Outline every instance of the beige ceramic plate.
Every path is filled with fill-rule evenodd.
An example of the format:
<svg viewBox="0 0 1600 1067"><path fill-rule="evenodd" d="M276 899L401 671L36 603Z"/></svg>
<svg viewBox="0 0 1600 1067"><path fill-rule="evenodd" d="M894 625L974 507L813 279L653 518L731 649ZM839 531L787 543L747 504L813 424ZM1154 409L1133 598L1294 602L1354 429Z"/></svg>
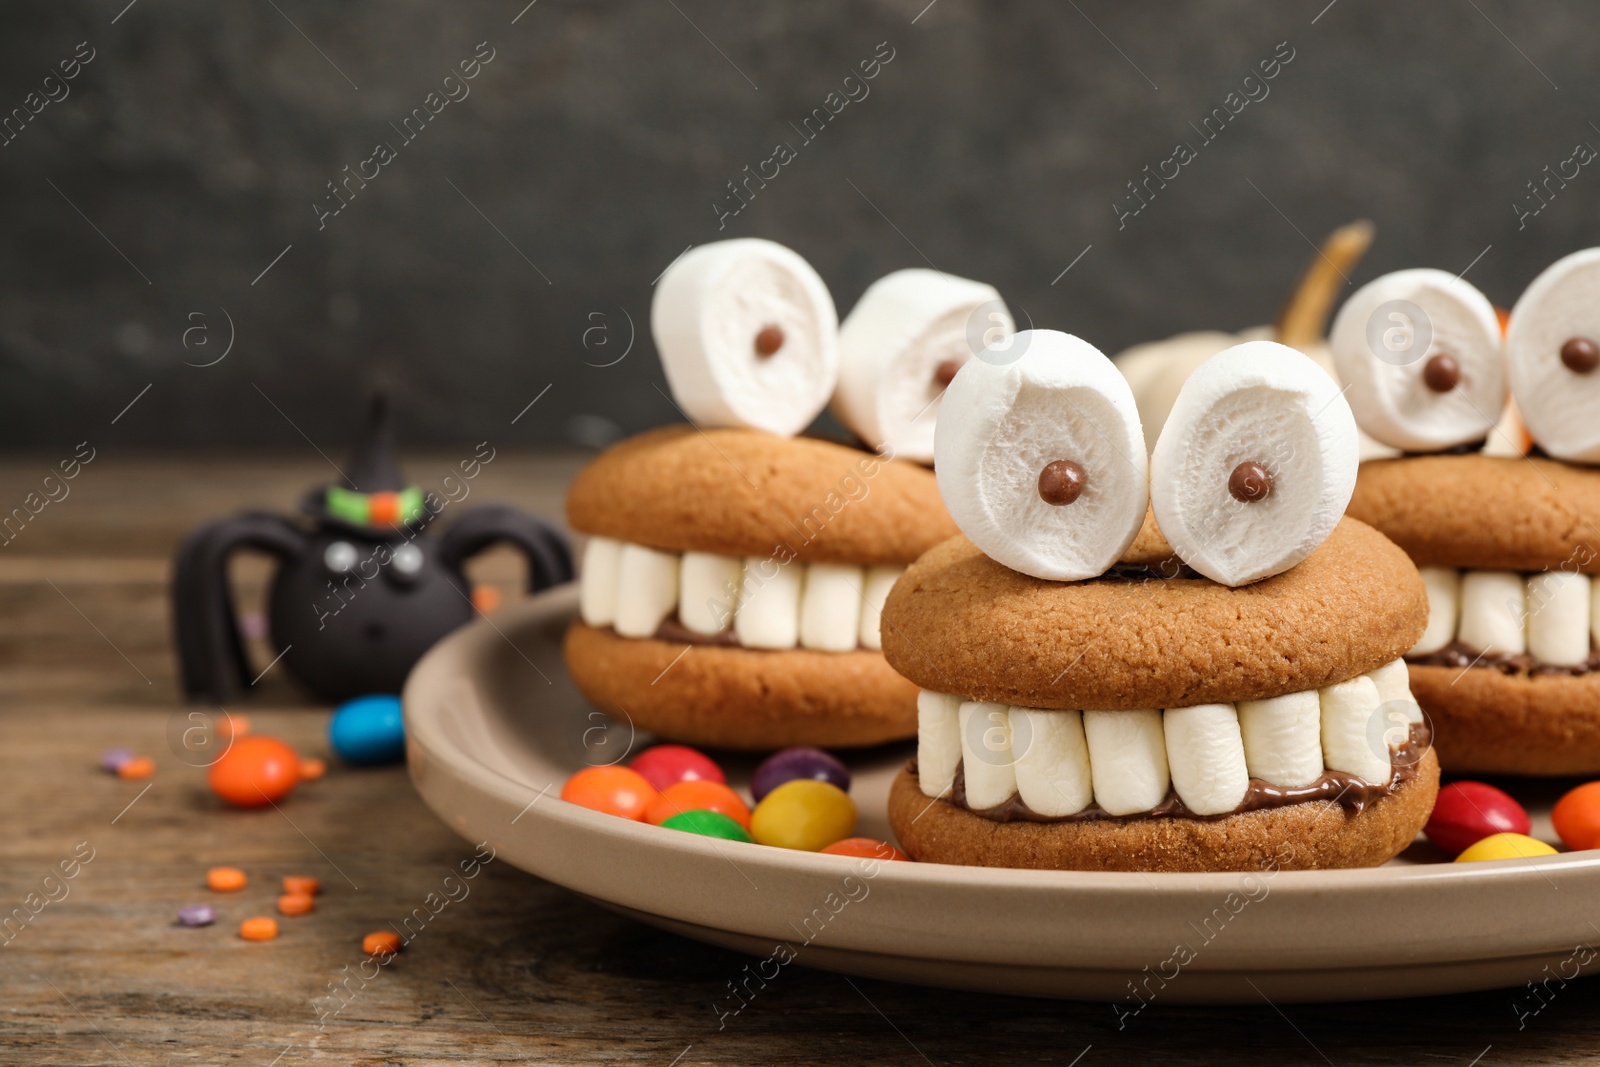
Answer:
<svg viewBox="0 0 1600 1067"><path fill-rule="evenodd" d="M1045 872L899 863L860 868L861 861L704 838L602 815L557 799L564 779L587 764L615 762L630 745L629 728L597 713L576 693L561 663L560 636L577 605L576 588L548 592L463 629L432 650L411 675L404 694L410 773L426 803L466 839L491 842L504 860L649 924L754 955L751 971L769 977L791 962L854 974L970 990L1106 1000L1137 1008L1134 990L1165 1002L1304 1001L1409 996L1517 985L1549 973L1574 973L1575 948L1600 938L1590 919L1600 892L1600 851L1478 865L1397 861L1377 870L1194 875ZM912 750L907 744L851 756L863 835L888 837L884 804L892 775ZM737 785L746 782L753 761L730 757L724 764ZM1551 840L1542 808L1534 832Z"/></svg>

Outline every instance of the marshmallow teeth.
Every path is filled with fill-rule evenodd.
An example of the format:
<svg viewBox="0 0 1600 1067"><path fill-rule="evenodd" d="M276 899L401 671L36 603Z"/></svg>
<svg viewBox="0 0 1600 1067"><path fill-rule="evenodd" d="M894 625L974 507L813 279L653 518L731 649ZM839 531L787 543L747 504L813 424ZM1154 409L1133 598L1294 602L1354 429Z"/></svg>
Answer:
<svg viewBox="0 0 1600 1067"><path fill-rule="evenodd" d="M1359 449L1357 429L1349 407L1331 378L1302 353L1272 341L1239 344L1211 358L1186 380L1150 459L1150 498L1158 525L1177 555L1198 572L1225 585L1239 586L1285 571L1313 552L1335 528L1354 489Z"/></svg>
<svg viewBox="0 0 1600 1067"><path fill-rule="evenodd" d="M1441 270L1413 269L1386 274L1362 287L1340 309L1329 335L1336 372L1348 386L1348 401L1362 430L1381 443L1406 451L1433 452L1484 439L1503 413L1507 389L1497 316L1492 305L1477 288Z"/></svg>
<svg viewBox="0 0 1600 1067"><path fill-rule="evenodd" d="M701 427L746 427L788 436L802 432L822 410L835 388L839 371L837 313L826 286L804 258L779 244L759 239L734 239L696 247L671 265L657 285L652 307L652 330L672 393L688 418Z"/></svg>
<svg viewBox="0 0 1600 1067"><path fill-rule="evenodd" d="M1566 256L1541 272L1519 299L1511 312L1505 341L1511 392L1531 437L1553 458L1583 463L1600 463L1600 422L1594 415L1600 408L1600 248L1592 248Z"/></svg>
<svg viewBox="0 0 1600 1067"><path fill-rule="evenodd" d="M993 286L924 269L909 269L892 273L872 284L842 324L839 335L841 372L831 407L838 418L870 446L919 463L932 463L934 456L934 432L941 395L958 370L982 346L1004 342L1015 333L1013 319Z"/></svg>
<svg viewBox="0 0 1600 1067"><path fill-rule="evenodd" d="M1135 402L1126 380L1100 351L1077 337L1050 330L1023 331L1001 347L987 348L957 372L945 395L935 437L935 471L943 500L960 530L990 557L1009 568L1043 579L1069 581L1097 577L1115 563L1136 537L1147 509L1147 458Z"/></svg>

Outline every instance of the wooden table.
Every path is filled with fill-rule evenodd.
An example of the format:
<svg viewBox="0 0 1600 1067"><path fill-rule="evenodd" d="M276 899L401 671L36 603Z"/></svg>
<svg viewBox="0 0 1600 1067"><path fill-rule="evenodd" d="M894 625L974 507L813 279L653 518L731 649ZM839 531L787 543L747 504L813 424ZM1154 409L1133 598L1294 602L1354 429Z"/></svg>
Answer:
<svg viewBox="0 0 1600 1067"><path fill-rule="evenodd" d="M171 548L191 524L251 505L290 510L305 487L328 477L320 459L99 458L0 552L0 900L0 916L47 896L58 898L1 934L0 1064L443 1064L507 1062L794 1063L1291 1063L1581 1063L1600 1051L1600 983L1551 987L1547 1007L1518 1027L1516 990L1397 1003L1221 1008L1153 1005L1120 1030L1111 1007L955 993L791 969L722 1030L712 1006L747 960L628 921L502 863L492 863L375 979L360 981L360 938L410 914L473 849L424 809L401 767L357 771L332 764L325 779L304 785L277 811L227 811L168 743L168 730L190 711L175 692L165 589ZM475 483L474 500L506 500L552 516L579 457L501 455ZM258 694L231 707L307 754L326 755L326 708L309 706L274 670ZM281 921L282 937L268 944L244 943L235 932L242 917L272 913L279 878L314 874L326 888L313 915ZM159 770L148 783L124 781L96 769L99 753L117 744L154 757ZM0 463L0 508L20 503L54 458ZM235 896L208 893L203 871L221 863L245 868L252 884ZM176 927L175 909L189 902L217 904L222 920L206 929ZM474 577L511 588L518 574L510 554L485 556ZM240 564L241 605L258 604L268 567L260 559ZM456 456L414 457L408 469L424 485L434 485ZM60 861L91 853L71 881L44 882Z"/></svg>

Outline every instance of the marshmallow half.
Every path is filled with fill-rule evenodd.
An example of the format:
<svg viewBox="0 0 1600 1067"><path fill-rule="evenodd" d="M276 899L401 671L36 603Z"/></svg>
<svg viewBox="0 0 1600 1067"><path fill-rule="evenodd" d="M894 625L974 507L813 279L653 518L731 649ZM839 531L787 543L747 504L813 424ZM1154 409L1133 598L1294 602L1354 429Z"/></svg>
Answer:
<svg viewBox="0 0 1600 1067"><path fill-rule="evenodd" d="M1505 338L1505 351L1512 395L1531 437L1553 458L1588 464L1600 463L1600 394L1600 368L1576 369L1562 358L1562 349L1572 341L1586 341L1591 346L1600 345L1600 248L1590 248L1568 255L1546 268L1527 288L1511 310Z"/></svg>

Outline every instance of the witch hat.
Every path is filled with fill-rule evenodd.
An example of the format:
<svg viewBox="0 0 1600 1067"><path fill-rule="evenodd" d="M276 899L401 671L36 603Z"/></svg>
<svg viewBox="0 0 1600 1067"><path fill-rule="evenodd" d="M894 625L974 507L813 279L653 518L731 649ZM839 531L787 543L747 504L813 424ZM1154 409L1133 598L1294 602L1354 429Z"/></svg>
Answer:
<svg viewBox="0 0 1600 1067"><path fill-rule="evenodd" d="M428 518L421 489L406 482L399 464L388 397L384 389L373 390L367 423L342 472L344 485L329 485L311 490L303 501L303 511L325 522L351 528L368 536L381 536L410 527L420 527Z"/></svg>

